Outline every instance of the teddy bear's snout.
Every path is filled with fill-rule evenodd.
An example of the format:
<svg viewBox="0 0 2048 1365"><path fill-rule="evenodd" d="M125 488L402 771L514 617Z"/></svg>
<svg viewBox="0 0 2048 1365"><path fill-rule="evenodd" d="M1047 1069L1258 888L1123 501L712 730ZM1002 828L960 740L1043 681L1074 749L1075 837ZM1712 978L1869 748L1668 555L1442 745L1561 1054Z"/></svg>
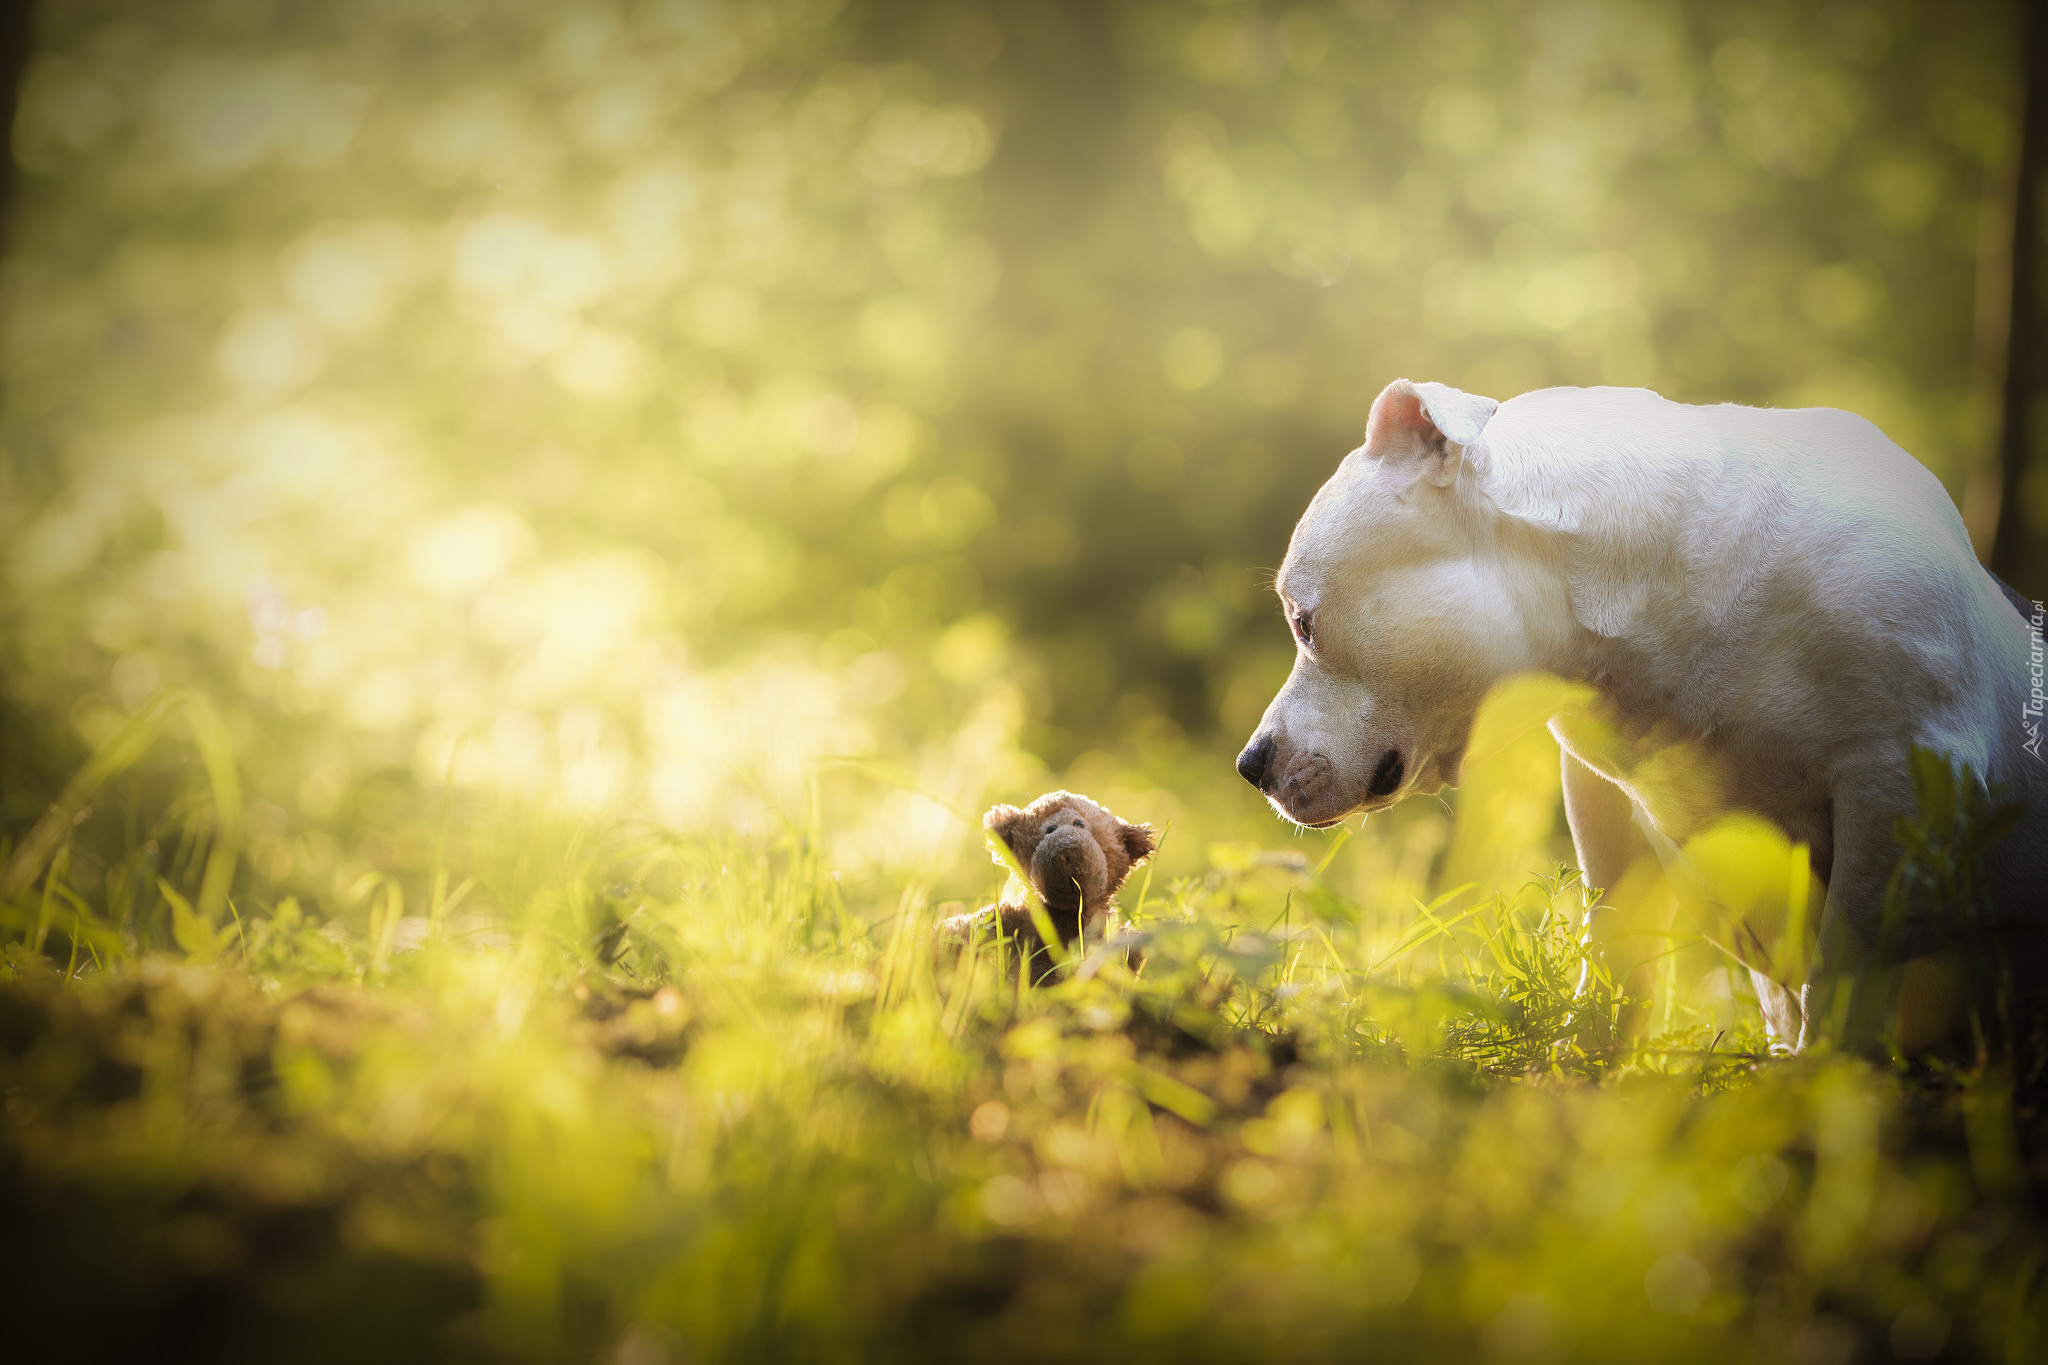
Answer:
<svg viewBox="0 0 2048 1365"><path fill-rule="evenodd" d="M1096 889L1106 866L1101 850L1084 826L1080 829L1063 828L1044 838L1035 853L1032 864L1041 893L1049 904L1070 908Z"/></svg>

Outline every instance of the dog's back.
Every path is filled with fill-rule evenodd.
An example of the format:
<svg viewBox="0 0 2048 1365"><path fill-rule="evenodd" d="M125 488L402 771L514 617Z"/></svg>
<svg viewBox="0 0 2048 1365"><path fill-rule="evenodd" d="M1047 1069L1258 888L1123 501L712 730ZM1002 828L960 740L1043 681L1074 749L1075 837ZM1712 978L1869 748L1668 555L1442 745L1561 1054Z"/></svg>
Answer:
<svg viewBox="0 0 2048 1365"><path fill-rule="evenodd" d="M1809 831L1792 815L1794 835L1824 840L1843 803L1877 795L1894 809L1912 809L1906 755L1917 744L1951 756L2026 810L2018 827L1985 854L1982 869L2000 915L2014 931L2008 948L2019 977L2048 986L2048 943L2035 942L2048 919L2048 761L2028 728L2040 661L2035 626L1976 560L1958 511L1937 478L1867 421L1839 410L1682 406L1643 390L1549 389L1502 403L1474 449L1481 493L1550 532L1567 560L1574 608L1624 709L1663 716L1718 747L1733 761L1735 802L1785 820L1788 806L1807 799ZM1858 876L1884 878L1900 853L1886 823L1880 846L1863 849ZM1811 794L1785 793L1788 774Z"/></svg>
<svg viewBox="0 0 2048 1365"><path fill-rule="evenodd" d="M1938 479L1867 421L1839 410L1688 406L1639 389L1540 390L1503 403L1475 448L1481 490L1505 511L1561 533L1558 553L1569 557L1573 612L1588 630L1631 651L1635 685L1658 691L1656 710L1683 715L1702 734L1740 721L1846 738L1901 726L1997 780L2028 787L2048 772L2021 748L2021 719L2032 682L2030 625L1974 558L1962 520Z"/></svg>

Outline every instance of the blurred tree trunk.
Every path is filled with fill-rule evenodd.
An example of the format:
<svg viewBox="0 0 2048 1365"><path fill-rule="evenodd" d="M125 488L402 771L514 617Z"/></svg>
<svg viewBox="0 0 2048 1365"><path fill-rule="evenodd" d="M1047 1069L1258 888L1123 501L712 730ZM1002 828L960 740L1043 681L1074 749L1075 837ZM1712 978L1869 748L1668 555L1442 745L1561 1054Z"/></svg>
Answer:
<svg viewBox="0 0 2048 1365"><path fill-rule="evenodd" d="M2028 463L2031 408L2037 385L2041 327L2037 287L2040 229L2040 180L2044 153L2048 147L2048 20L2038 2L2021 4L2021 53L2024 81L2009 236L2009 270L1998 451L1998 514L1988 562L1993 572L2013 584L2024 568L2027 531L2020 490Z"/></svg>
<svg viewBox="0 0 2048 1365"><path fill-rule="evenodd" d="M17 839L28 829L28 821L41 814L40 802L60 789L65 773L77 765L78 754L62 752L48 741L48 731L0 692L0 832ZM5 141L0 143L0 254L8 241L15 176L12 137L21 79L31 48L32 0L0 0L0 116L4 116ZM0 499L9 495L11 468L0 464ZM0 397L5 395L5 377L0 375Z"/></svg>
<svg viewBox="0 0 2048 1365"><path fill-rule="evenodd" d="M33 0L0 0L0 109L4 109L6 140L0 146L0 198L0 249L4 249L11 220L12 196L15 179L15 166L12 151L12 137L22 74L31 50Z"/></svg>

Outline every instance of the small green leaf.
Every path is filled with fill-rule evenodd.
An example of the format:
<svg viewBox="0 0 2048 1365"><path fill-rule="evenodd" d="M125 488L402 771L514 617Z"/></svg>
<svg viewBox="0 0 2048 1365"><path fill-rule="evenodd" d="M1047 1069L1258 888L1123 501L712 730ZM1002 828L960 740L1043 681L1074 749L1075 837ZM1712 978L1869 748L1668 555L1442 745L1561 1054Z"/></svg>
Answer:
<svg viewBox="0 0 2048 1365"><path fill-rule="evenodd" d="M210 923L194 909L190 902L166 881L160 877L156 882L160 893L171 907L173 916L173 937L177 944L195 961L211 961L217 952L219 941Z"/></svg>

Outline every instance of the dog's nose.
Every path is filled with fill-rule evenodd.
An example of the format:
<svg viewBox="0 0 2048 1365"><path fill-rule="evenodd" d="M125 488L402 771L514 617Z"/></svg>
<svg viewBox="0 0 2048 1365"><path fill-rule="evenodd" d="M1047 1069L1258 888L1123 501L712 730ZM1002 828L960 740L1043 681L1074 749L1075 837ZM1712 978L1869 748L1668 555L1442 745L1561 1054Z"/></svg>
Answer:
<svg viewBox="0 0 2048 1365"><path fill-rule="evenodd" d="M1269 771L1275 751L1276 745L1270 734L1260 734L1241 752L1236 763L1236 770L1246 781L1262 792L1266 790Z"/></svg>

